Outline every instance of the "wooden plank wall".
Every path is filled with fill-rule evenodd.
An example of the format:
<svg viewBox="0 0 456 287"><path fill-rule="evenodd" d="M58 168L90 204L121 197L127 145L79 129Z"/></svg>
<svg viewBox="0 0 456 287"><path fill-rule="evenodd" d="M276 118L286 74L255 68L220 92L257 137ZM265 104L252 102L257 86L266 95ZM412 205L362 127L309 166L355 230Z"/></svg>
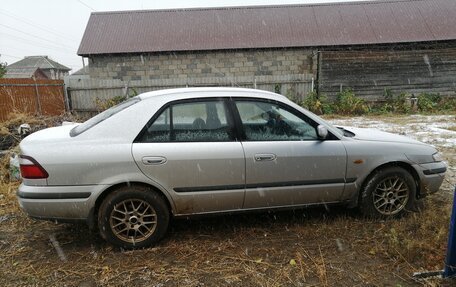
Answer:
<svg viewBox="0 0 456 287"><path fill-rule="evenodd" d="M270 91L277 91L292 98L297 101L303 100L312 87L312 75L304 75L268 76L244 77L230 77L174 79L146 80L136 81L132 81L89 79L67 79L66 83L69 100L71 106L70 109L77 112L93 112L97 110L96 103L96 99L104 100L119 96L124 96L128 86L128 93L131 97L135 92L138 94L150 91L173 88L196 87L215 87L220 86L253 88Z"/></svg>
<svg viewBox="0 0 456 287"><path fill-rule="evenodd" d="M59 115L65 113L64 94L64 85L63 80L49 80L15 79L10 78L6 79L0 79L0 121L5 121L10 113L24 113L32 115Z"/></svg>
<svg viewBox="0 0 456 287"><path fill-rule="evenodd" d="M364 98L369 101L382 100L386 88L397 94L404 92L417 95L423 92L438 93L445 95L455 95L456 89L456 48L448 48L423 49L415 50L363 50L341 51L320 51L319 84L319 93L334 97L341 89L352 88L355 94Z"/></svg>

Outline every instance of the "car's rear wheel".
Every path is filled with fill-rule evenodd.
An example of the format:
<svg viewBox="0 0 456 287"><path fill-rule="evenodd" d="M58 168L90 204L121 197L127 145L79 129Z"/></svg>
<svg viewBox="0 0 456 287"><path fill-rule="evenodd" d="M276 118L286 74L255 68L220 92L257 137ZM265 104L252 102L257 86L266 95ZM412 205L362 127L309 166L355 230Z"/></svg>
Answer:
<svg viewBox="0 0 456 287"><path fill-rule="evenodd" d="M361 212L366 216L380 218L397 217L402 215L406 212L414 209L416 198L416 185L414 179L410 173L401 167L389 167L376 171L373 175L368 178L361 195L360 206Z"/></svg>
<svg viewBox="0 0 456 287"><path fill-rule="evenodd" d="M147 247L157 243L166 233L169 223L169 210L165 201L159 194L146 187L140 186L121 187L111 193L105 198L100 207L98 215L98 223L101 236L109 242L122 248L131 249Z"/></svg>

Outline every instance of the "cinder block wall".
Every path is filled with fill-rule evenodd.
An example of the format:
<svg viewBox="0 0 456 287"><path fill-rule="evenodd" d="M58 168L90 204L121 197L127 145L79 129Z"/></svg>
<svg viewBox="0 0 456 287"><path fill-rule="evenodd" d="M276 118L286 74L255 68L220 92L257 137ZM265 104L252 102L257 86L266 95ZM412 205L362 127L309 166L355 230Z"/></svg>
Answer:
<svg viewBox="0 0 456 287"><path fill-rule="evenodd" d="M316 74L317 64L317 56L312 50L304 49L276 49L272 50L213 51L199 52L182 52L170 53L107 55L90 57L90 77L94 79L117 79L125 81L136 80L188 78L215 77L237 77L271 75L271 76L305 74Z"/></svg>

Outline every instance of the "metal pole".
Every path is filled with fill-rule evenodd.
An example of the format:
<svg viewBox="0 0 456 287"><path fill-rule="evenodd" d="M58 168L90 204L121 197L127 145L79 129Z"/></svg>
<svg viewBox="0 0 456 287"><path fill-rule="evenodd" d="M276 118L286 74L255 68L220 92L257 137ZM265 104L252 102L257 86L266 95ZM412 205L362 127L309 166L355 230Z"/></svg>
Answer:
<svg viewBox="0 0 456 287"><path fill-rule="evenodd" d="M443 274L443 278L452 277L456 275L456 186L455 188L452 212L450 223L449 235L447 251L445 266Z"/></svg>
<svg viewBox="0 0 456 287"><path fill-rule="evenodd" d="M412 277L419 278L426 278L430 277L439 276L444 277L442 278L456 277L456 185L455 187L452 212L450 222L450 226L448 240L447 253L446 257L444 270L436 271L430 271L414 273Z"/></svg>

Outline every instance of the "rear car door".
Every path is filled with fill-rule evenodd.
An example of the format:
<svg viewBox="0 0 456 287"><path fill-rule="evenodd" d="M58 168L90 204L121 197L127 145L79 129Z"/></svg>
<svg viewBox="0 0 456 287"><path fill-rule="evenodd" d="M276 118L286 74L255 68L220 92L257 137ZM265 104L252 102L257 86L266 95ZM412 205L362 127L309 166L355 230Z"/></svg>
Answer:
<svg viewBox="0 0 456 287"><path fill-rule="evenodd" d="M172 196L175 204L177 214L205 213L222 210L236 210L242 208L244 196L245 172L245 163L243 150L240 142L235 140L232 116L228 111L226 100L222 99L195 99L191 100L173 102L165 106L154 116L134 142L132 148L133 157L143 173L169 192Z"/></svg>
<svg viewBox="0 0 456 287"><path fill-rule="evenodd" d="M318 140L316 129L318 124L290 106L278 102L266 100L237 98L234 103L242 126L243 138L242 142L246 159L246 191L244 209L254 208L287 206L339 201L344 191L346 167L346 151L340 140L333 136L325 140Z"/></svg>

